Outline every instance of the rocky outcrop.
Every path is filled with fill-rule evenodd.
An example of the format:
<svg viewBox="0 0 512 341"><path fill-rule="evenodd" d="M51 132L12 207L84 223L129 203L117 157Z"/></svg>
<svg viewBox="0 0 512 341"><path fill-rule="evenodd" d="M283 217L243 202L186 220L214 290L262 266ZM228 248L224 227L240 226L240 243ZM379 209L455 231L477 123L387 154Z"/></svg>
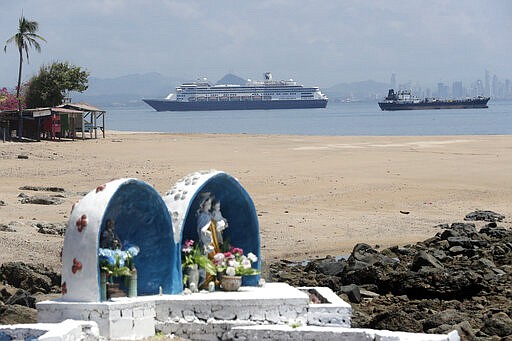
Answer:
<svg viewBox="0 0 512 341"><path fill-rule="evenodd" d="M31 265L18 262L4 263L0 268L0 324L35 323L37 318L36 302L58 296L60 292L60 275L51 271L42 265Z"/></svg>
<svg viewBox="0 0 512 341"><path fill-rule="evenodd" d="M359 327L433 333L443 333L456 329L465 340L481 340L512 336L512 231L499 226L496 222L503 219L500 214L479 211L476 216L495 219L478 230L474 223L466 222L440 225L441 231L433 237L414 245L396 246L381 251L365 244L357 244L347 258L330 257L300 264L283 261L270 265L270 280L287 282L295 286L328 286L343 298L351 302L354 313L352 321L354 327Z"/></svg>

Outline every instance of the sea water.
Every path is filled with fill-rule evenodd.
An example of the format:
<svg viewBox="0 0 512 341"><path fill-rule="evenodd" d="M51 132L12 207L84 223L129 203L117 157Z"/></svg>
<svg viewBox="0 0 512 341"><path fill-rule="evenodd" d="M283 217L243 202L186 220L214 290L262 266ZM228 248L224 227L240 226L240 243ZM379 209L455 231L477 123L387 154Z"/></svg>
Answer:
<svg viewBox="0 0 512 341"><path fill-rule="evenodd" d="M390 111L381 111L376 102L328 103L327 108L321 109L255 110L175 112L157 112L150 107L103 108L106 112L106 130L153 132L188 133L268 134L355 136L410 136L443 135L512 135L512 101L496 101L490 100L488 109L457 109Z"/></svg>

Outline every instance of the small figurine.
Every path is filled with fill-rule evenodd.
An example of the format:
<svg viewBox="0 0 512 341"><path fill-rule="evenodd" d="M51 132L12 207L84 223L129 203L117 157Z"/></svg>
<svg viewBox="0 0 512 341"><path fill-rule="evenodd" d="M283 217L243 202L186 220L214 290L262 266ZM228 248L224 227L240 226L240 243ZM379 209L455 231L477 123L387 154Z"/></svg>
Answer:
<svg viewBox="0 0 512 341"><path fill-rule="evenodd" d="M103 230L101 234L100 241L100 248L110 249L114 250L122 248L122 244L119 239L115 231L115 221L112 219L108 219L106 222L105 228Z"/></svg>

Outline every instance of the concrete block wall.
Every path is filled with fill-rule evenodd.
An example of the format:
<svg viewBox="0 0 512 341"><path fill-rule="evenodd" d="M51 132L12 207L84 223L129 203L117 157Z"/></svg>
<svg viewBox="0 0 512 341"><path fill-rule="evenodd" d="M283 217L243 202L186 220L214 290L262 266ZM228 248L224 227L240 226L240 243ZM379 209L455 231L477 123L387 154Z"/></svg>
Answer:
<svg viewBox="0 0 512 341"><path fill-rule="evenodd" d="M306 323L308 316L308 307L309 299L307 294L284 283L268 283L265 288L243 287L240 291L232 293L220 291L212 293L202 293L186 296L167 296L156 300L156 329L166 334L172 333L189 339L222 339L226 333L234 326L265 324L285 324L298 320Z"/></svg>
<svg viewBox="0 0 512 341"><path fill-rule="evenodd" d="M37 303L38 317L38 321L45 323L53 323L62 321L66 319L93 321L97 324L101 336L107 337L113 339L138 339L155 335L155 302L147 296L142 298L134 299L125 298L112 301L95 303L91 302L76 302L48 301Z"/></svg>

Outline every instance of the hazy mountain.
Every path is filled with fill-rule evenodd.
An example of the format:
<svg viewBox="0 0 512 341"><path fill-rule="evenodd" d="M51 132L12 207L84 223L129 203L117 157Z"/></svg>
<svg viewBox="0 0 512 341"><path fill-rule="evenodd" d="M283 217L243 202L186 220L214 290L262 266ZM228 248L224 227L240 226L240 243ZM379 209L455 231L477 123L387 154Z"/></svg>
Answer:
<svg viewBox="0 0 512 341"><path fill-rule="evenodd" d="M146 104L142 102L142 98L163 98L175 90L175 87L188 80L164 76L158 73L149 73L145 74L134 74L113 78L105 79L93 77L89 77L89 88L83 93L71 93L72 101L78 102L82 101L99 107L126 106L145 106ZM341 83L329 88L321 88L321 91L327 95L331 101L363 101L381 99L387 94L388 84L368 80L368 81L349 83ZM237 84L242 85L246 84L246 79L242 77L232 74L227 74L215 83L218 84Z"/></svg>
<svg viewBox="0 0 512 341"><path fill-rule="evenodd" d="M83 93L72 93L72 100L76 102L81 101L100 106L124 106L145 105L141 98L161 98L166 97L169 93L174 92L175 87L185 80L171 77L166 77L158 73L148 73L146 74L133 74L114 78L104 79L93 77L89 77L89 88Z"/></svg>
<svg viewBox="0 0 512 341"><path fill-rule="evenodd" d="M226 75L216 82L216 84L229 84L240 85L244 85L247 83L246 79L240 77L233 74L226 74Z"/></svg>

